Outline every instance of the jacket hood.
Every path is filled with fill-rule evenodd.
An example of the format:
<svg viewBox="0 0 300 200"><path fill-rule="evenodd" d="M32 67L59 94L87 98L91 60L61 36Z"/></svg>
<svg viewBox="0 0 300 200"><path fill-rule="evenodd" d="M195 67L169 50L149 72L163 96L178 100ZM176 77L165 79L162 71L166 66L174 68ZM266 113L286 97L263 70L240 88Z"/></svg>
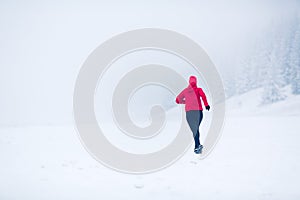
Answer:
<svg viewBox="0 0 300 200"><path fill-rule="evenodd" d="M194 76L190 76L189 79L189 85L193 87L197 87L197 78Z"/></svg>

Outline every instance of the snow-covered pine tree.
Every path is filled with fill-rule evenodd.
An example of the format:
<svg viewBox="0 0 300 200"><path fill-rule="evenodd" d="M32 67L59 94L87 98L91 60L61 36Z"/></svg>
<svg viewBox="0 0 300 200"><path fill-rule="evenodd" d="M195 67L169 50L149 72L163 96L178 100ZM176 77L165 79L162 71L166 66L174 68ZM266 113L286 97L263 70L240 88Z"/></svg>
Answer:
<svg viewBox="0 0 300 200"><path fill-rule="evenodd" d="M291 85L293 94L300 94L300 24L300 17L298 16L297 20L298 22L296 30L292 41L290 55L289 62L290 68L291 66L290 81Z"/></svg>
<svg viewBox="0 0 300 200"><path fill-rule="evenodd" d="M245 61L247 60L241 60L239 63L240 66L238 68L236 78L236 92L239 96L240 95L248 91L249 91L250 81L251 80L249 72L251 71L251 67L250 67L248 62Z"/></svg>
<svg viewBox="0 0 300 200"><path fill-rule="evenodd" d="M280 86L284 86L283 81L283 77L282 68L283 62L282 53L283 49L281 46L283 41L282 37L285 37L280 30L281 26L274 26L274 23L269 34L267 49L266 47L265 53L266 59L265 66L263 66L264 73L265 77L264 78L262 100L262 104L267 104L276 102L284 99L285 97L286 96L281 93Z"/></svg>
<svg viewBox="0 0 300 200"><path fill-rule="evenodd" d="M278 62L275 57L275 52L273 51L269 57L269 64L266 66L264 86L263 90L262 99L262 104L268 104L277 102L284 99L286 97L282 94L278 84L276 82L276 78L278 75L277 71L275 67L276 66L276 62Z"/></svg>
<svg viewBox="0 0 300 200"><path fill-rule="evenodd" d="M253 89L257 88L258 84L257 75L258 71L258 67L256 66L256 62L253 52L252 52L240 58L237 63L237 67L238 69L236 73L236 79L235 77L236 87L236 93L239 95L249 91Z"/></svg>
<svg viewBox="0 0 300 200"><path fill-rule="evenodd" d="M285 33L285 36L282 41L282 54L283 59L282 70L284 82L284 86L289 85L291 84L292 80L292 71L293 71L290 60L295 33L297 29L297 25L300 23L297 19L296 14L289 16L290 17L286 20L284 28L282 29Z"/></svg>

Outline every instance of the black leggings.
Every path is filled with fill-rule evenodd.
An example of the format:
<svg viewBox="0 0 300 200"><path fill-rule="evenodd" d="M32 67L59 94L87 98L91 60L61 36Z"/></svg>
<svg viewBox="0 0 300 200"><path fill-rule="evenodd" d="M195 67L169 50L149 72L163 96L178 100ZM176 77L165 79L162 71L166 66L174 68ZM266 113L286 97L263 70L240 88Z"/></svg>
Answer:
<svg viewBox="0 0 300 200"><path fill-rule="evenodd" d="M202 110L191 110L186 112L186 118L190 128L193 134L195 143L195 148L199 147L200 143L200 140L199 127L203 117L203 113Z"/></svg>

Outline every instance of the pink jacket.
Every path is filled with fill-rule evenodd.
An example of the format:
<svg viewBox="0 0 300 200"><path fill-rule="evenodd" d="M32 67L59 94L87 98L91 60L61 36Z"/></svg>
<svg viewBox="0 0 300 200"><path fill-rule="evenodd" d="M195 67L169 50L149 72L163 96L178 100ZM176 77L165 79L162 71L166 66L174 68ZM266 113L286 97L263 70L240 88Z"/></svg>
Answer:
<svg viewBox="0 0 300 200"><path fill-rule="evenodd" d="M206 106L210 105L208 104L206 96L202 89L197 87L197 80L195 76L191 76L189 82L189 86L182 91L176 98L176 103L179 104L185 104L185 111L196 110L203 110L201 100L202 99L204 103L205 107Z"/></svg>

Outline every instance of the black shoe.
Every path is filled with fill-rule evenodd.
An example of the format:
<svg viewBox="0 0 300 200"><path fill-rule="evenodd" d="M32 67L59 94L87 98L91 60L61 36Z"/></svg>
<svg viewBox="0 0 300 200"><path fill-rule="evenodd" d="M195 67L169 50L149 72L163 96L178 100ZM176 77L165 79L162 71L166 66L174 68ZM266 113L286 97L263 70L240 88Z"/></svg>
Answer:
<svg viewBox="0 0 300 200"><path fill-rule="evenodd" d="M199 145L198 147L194 149L194 152L197 154L201 154L202 153L203 145Z"/></svg>

